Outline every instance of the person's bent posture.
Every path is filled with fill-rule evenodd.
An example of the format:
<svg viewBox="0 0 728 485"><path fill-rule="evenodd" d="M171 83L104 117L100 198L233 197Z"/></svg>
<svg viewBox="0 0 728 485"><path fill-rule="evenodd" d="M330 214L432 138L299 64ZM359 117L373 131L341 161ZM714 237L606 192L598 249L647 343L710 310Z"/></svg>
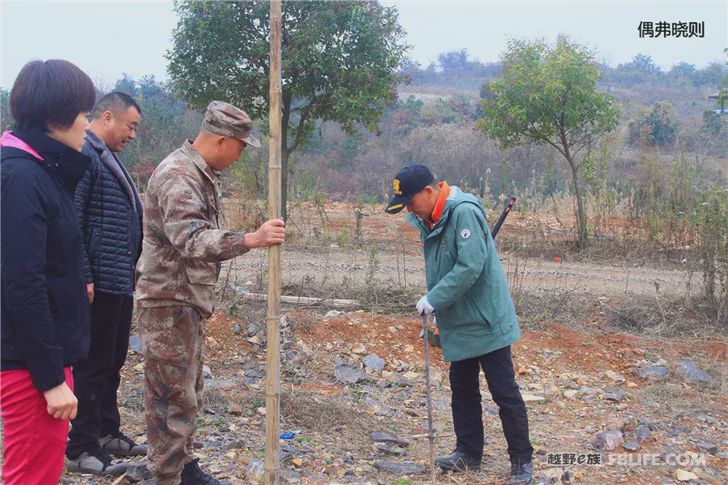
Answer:
<svg viewBox="0 0 728 485"><path fill-rule="evenodd" d="M532 447L529 441L527 411L515 379L510 346L520 338L520 329L502 268L485 217L485 209L477 198L443 182L436 184L428 168L420 164L402 168L393 181L394 196L384 211L394 214L407 207L409 223L419 230L425 261L428 292L416 304L419 314L435 313L444 358L451 363L449 376L452 394L451 404L456 440L455 450L451 454L436 458L437 465L444 470L479 470L482 459L484 440L479 374L482 367L491 395L498 406L511 464L510 484L530 483L532 473Z"/></svg>

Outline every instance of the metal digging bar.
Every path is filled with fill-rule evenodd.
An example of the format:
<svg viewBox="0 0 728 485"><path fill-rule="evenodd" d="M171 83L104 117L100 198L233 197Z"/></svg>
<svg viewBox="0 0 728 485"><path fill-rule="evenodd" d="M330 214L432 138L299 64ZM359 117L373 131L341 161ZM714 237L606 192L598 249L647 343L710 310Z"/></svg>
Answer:
<svg viewBox="0 0 728 485"><path fill-rule="evenodd" d="M430 365L429 342L429 317L427 313L422 315L423 326L425 365L426 395L428 422L429 459L431 476L431 484L436 485L436 471L434 461L434 435L430 386Z"/></svg>

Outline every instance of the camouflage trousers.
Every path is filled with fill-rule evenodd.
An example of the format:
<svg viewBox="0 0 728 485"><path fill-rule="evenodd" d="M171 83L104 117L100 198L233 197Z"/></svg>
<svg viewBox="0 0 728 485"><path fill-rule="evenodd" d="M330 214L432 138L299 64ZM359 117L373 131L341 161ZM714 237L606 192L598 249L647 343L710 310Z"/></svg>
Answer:
<svg viewBox="0 0 728 485"><path fill-rule="evenodd" d="M145 396L145 412L150 470L159 485L176 485L180 483L182 470L186 464L194 459L193 440L196 416L202 400L203 380L202 370L204 347L204 331L205 321L194 307L181 305L169 307L139 308L137 315L144 352Z"/></svg>

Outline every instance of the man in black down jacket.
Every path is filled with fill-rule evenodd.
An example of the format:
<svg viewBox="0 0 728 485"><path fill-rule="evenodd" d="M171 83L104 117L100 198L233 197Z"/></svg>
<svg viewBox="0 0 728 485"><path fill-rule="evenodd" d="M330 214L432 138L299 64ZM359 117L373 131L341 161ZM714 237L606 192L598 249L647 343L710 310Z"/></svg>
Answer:
<svg viewBox="0 0 728 485"><path fill-rule="evenodd" d="M88 298L91 303L91 342L88 360L73 370L79 404L77 418L73 421L66 452L69 462L67 470L86 473L107 474L123 473L124 467L112 465L110 454L117 456L146 455L146 446L136 444L120 431L120 417L117 405L117 392L120 381L120 372L127 355L133 304L135 266L141 251L141 201L132 179L116 155L135 137L142 111L133 98L122 92L113 92L102 97L95 106L92 120L82 152L92 158L91 164L76 189L75 204L83 236L86 256L85 267Z"/></svg>

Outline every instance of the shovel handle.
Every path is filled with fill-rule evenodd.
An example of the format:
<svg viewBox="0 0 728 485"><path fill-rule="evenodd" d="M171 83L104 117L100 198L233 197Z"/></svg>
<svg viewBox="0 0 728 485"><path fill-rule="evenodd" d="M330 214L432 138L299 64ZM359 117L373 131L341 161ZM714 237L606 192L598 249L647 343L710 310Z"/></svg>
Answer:
<svg viewBox="0 0 728 485"><path fill-rule="evenodd" d="M511 196L508 200L502 212L497 221L493 227L491 231L491 237L494 239L498 233L503 223L510 212L512 208L516 201L516 197Z"/></svg>

